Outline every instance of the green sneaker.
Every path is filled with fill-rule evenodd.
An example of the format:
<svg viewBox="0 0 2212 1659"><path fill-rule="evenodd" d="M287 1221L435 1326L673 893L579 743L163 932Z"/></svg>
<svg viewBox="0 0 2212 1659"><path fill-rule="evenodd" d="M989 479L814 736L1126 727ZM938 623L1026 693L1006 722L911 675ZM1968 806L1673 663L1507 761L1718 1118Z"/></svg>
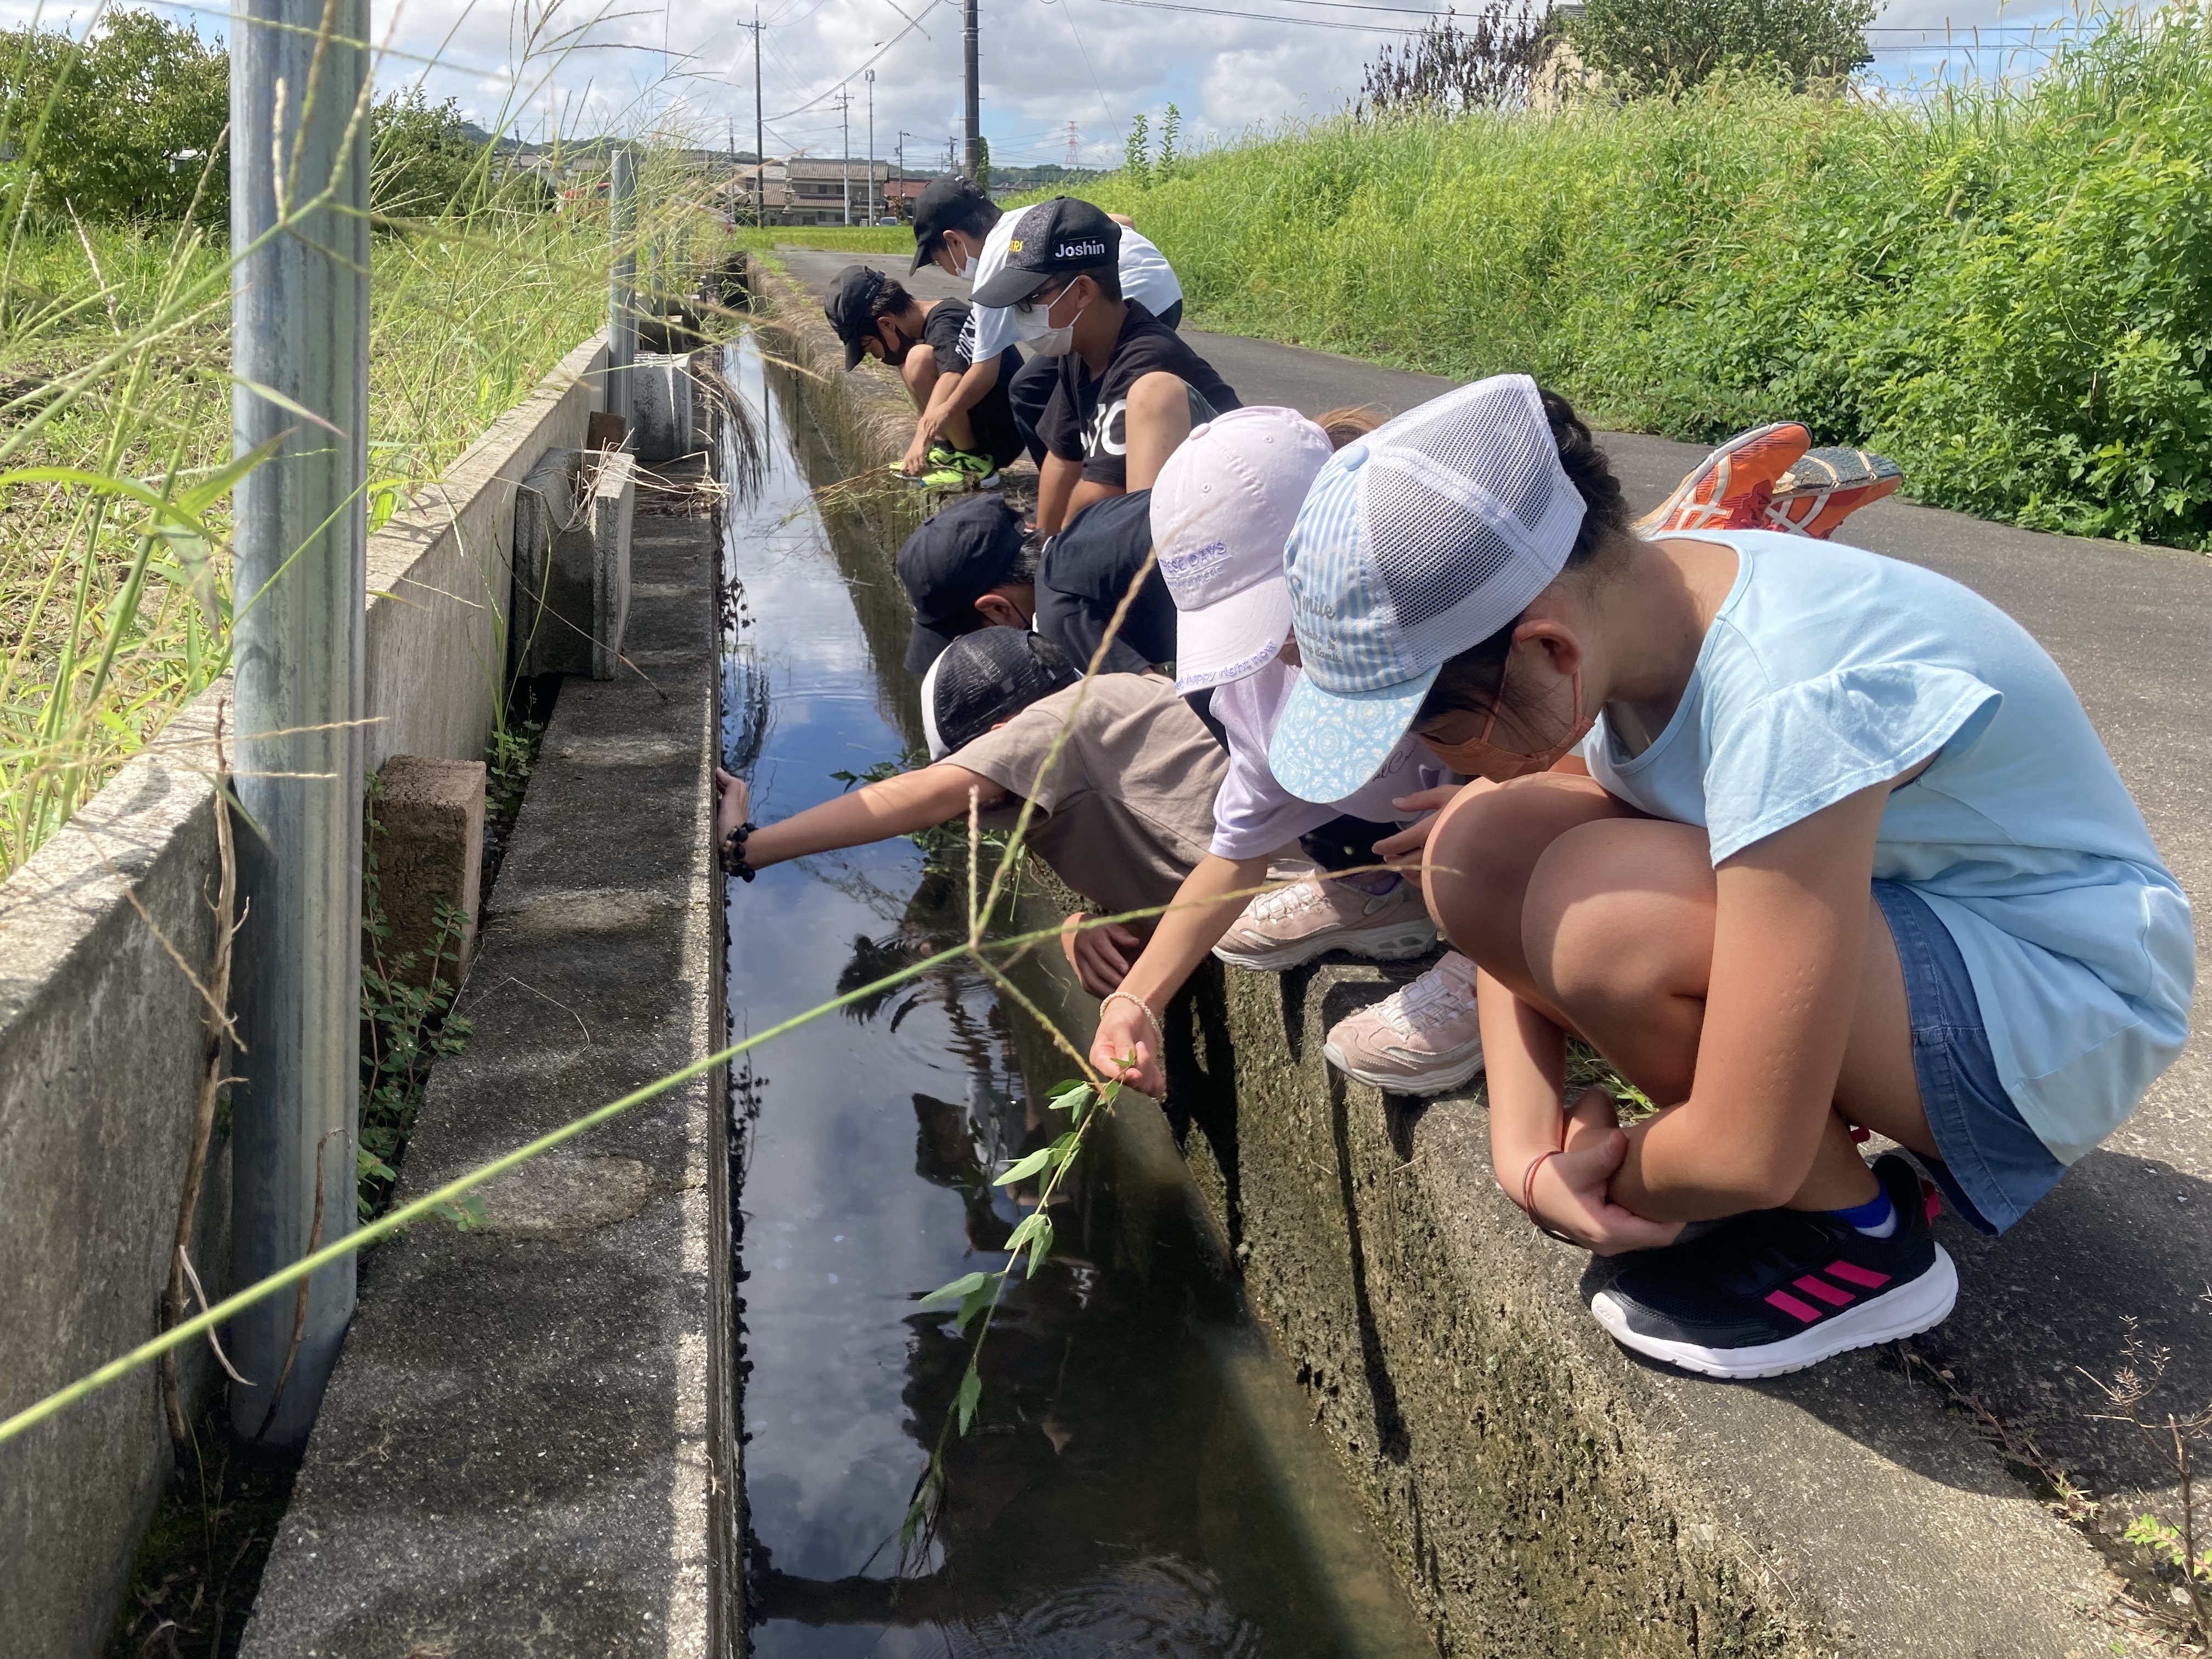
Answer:
<svg viewBox="0 0 2212 1659"><path fill-rule="evenodd" d="M998 470L994 461L988 456L978 453L961 451L945 447L933 447L929 459L933 469L941 466L957 471L966 482L966 487L979 489L997 489L1000 483Z"/></svg>

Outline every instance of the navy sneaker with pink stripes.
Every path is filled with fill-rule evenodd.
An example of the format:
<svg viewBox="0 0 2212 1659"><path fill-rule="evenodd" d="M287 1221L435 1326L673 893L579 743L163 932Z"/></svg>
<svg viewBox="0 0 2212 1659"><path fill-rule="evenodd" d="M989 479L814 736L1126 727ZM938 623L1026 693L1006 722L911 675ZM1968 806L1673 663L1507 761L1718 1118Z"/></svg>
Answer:
<svg viewBox="0 0 2212 1659"><path fill-rule="evenodd" d="M1879 1158L1874 1169L1895 1207L1899 1224L1890 1237L1870 1237L1831 1213L1766 1210L1735 1218L1692 1243L1638 1256L1592 1301L1592 1312L1610 1334L1632 1350L1694 1372L1726 1378L1764 1377L1801 1370L1835 1354L1925 1331L1948 1316L1957 1297L1957 1275L1951 1257L1933 1238L1917 1175L1905 1159L1893 1154Z"/></svg>

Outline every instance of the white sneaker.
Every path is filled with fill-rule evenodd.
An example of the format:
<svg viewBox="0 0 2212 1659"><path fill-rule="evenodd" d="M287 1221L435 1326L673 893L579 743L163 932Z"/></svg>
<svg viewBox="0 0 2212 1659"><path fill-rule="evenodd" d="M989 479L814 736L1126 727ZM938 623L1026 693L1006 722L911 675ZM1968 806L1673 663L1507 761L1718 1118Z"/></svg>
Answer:
<svg viewBox="0 0 2212 1659"><path fill-rule="evenodd" d="M1375 960L1400 960L1424 954L1435 942L1435 928L1419 889L1401 879L1385 894L1370 894L1346 882L1310 878L1255 896L1213 951L1223 961L1255 969L1273 970L1295 966L1334 949Z"/></svg>
<svg viewBox="0 0 2212 1659"><path fill-rule="evenodd" d="M1484 1066L1476 1004L1474 963L1460 953L1450 952L1428 971L1388 998L1339 1022L1329 1032L1323 1048L1327 1060L1350 1077L1389 1092L1418 1095L1437 1094L1466 1085Z"/></svg>

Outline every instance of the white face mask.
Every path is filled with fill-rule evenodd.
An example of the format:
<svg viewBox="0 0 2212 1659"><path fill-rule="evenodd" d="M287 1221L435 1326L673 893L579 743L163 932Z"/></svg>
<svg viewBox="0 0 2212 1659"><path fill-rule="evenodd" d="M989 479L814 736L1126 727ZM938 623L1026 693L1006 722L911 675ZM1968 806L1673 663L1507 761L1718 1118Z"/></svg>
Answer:
<svg viewBox="0 0 2212 1659"><path fill-rule="evenodd" d="M964 236L961 246L957 246L947 238L941 245L960 261L953 274L960 280L972 281L975 271L975 257L972 251L966 249Z"/></svg>
<svg viewBox="0 0 2212 1659"><path fill-rule="evenodd" d="M1083 313L1081 310L1066 325L1055 327L1049 324L1049 313L1060 295L1049 304L1015 309L1013 318L1017 343L1041 356L1054 357L1066 355L1073 349L1073 330Z"/></svg>

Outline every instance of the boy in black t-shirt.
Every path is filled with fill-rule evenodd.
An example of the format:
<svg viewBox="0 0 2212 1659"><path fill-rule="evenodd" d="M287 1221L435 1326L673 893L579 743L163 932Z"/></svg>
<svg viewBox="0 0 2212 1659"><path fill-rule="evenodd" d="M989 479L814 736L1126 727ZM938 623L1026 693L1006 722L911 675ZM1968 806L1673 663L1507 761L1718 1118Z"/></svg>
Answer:
<svg viewBox="0 0 2212 1659"><path fill-rule="evenodd" d="M1075 198L1060 198L1027 210L1015 228L1002 269L971 296L977 306L1014 307L1017 338L1034 353L1060 357L1060 379L1037 429L1048 453L1040 472L1037 526L1053 535L1092 503L1151 486L1160 468L1194 424L1242 404L1237 395L1206 361L1141 305L1122 299L1119 270L1120 226L1097 208Z"/></svg>
<svg viewBox="0 0 2212 1659"><path fill-rule="evenodd" d="M1139 303L1124 299L1121 282L1119 224L1090 204L1062 197L1026 210L1009 240L1005 264L973 295L975 305L1013 307L1016 337L1034 354L1058 359L1060 376L1036 429L1047 451L1040 473L1036 528L1048 536L1036 583L1036 626L1085 665L1106 645L1102 667L1131 672L1173 656L1175 608L1160 571L1150 569L1109 647L1105 632L1150 555L1149 490L1167 459L1196 425L1242 404L1236 393L1203 358Z"/></svg>
<svg viewBox="0 0 2212 1659"><path fill-rule="evenodd" d="M1023 362L1018 349L1002 353L996 386L971 408L957 411L942 409L969 365L963 335L972 307L960 300L920 301L884 272L855 264L841 270L830 284L824 312L846 348L848 372L866 355L896 368L919 414L934 414L943 440L924 446L918 419L915 444L894 470L910 483L937 489L996 488L998 469L1013 462L1024 448L1006 390Z"/></svg>

